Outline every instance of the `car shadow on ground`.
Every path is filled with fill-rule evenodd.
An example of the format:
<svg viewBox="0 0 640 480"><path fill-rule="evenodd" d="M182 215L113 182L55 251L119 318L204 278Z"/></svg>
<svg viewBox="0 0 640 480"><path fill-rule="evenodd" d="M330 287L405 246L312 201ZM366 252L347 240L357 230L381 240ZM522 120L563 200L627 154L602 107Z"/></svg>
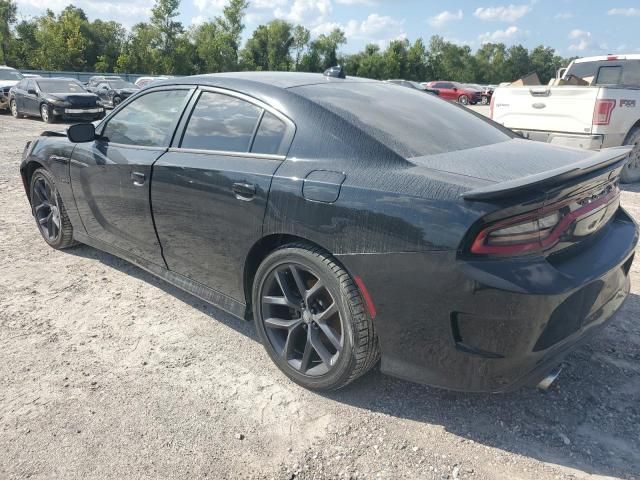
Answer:
<svg viewBox="0 0 640 480"><path fill-rule="evenodd" d="M637 183L625 184L621 184L620 186L622 191L633 192L640 192L640 182L635 182Z"/></svg>
<svg viewBox="0 0 640 480"><path fill-rule="evenodd" d="M640 470L640 407L636 404L640 390L640 369L636 367L640 358L638 343L628 342L628 337L640 338L635 318L640 310L640 296L631 294L615 322L604 330L604 334L574 352L563 361L564 370L558 381L545 394L529 387L507 394L474 394L451 392L412 383L384 375L377 368L344 389L320 395L329 400L401 419L441 426L464 441L469 441L549 463L556 464L594 474L634 478ZM80 246L66 252L83 257L98 260L104 264L153 285L250 339L258 341L253 324L239 319L173 286L124 260L87 246Z"/></svg>

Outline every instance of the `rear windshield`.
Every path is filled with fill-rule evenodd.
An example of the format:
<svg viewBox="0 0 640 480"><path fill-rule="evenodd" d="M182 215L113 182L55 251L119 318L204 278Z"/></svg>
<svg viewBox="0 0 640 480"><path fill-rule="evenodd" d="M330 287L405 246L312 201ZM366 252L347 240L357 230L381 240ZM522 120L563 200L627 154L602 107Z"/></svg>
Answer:
<svg viewBox="0 0 640 480"><path fill-rule="evenodd" d="M407 88L402 89L383 83L347 83L339 84L333 83L311 85L294 88L292 90L333 112L387 146L403 157L408 158L448 152L478 147L505 141L512 138L506 133L461 107L456 106L425 92Z"/></svg>
<svg viewBox="0 0 640 480"><path fill-rule="evenodd" d="M38 80L37 83L41 91L48 93L85 93L86 91L81 85L81 84L75 81L51 80Z"/></svg>
<svg viewBox="0 0 640 480"><path fill-rule="evenodd" d="M119 89L128 88L136 89L140 88L131 83L123 80L107 80L106 83L108 83L111 88L114 89Z"/></svg>
<svg viewBox="0 0 640 480"><path fill-rule="evenodd" d="M640 87L640 60L603 60L596 61L573 63L566 72L564 77L566 78L570 75L580 78L592 85L622 85L627 86Z"/></svg>

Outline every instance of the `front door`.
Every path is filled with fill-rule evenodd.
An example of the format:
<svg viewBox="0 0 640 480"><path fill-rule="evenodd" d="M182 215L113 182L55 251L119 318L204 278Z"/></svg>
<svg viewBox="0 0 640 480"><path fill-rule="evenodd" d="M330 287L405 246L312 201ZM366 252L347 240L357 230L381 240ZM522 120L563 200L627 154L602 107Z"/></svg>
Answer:
<svg viewBox="0 0 640 480"><path fill-rule="evenodd" d="M166 152L178 122L192 92L189 88L172 87L153 91L139 97L105 120L97 130L101 137L93 142L78 144L73 151L70 166L72 187L81 218L88 235L150 262L164 266L159 243L155 232L149 200L152 164Z"/></svg>
<svg viewBox="0 0 640 480"><path fill-rule="evenodd" d="M39 99L35 82L34 80L28 80L25 92L24 91L23 104L21 111L30 115L40 115L39 106Z"/></svg>
<svg viewBox="0 0 640 480"><path fill-rule="evenodd" d="M244 300L242 283L244 263L251 248L262 236L262 225L272 177L283 160L294 130L291 122L266 106L245 97L232 95L222 90L211 89L202 91L187 121L182 138L174 141L174 146L154 164L151 196L155 223L166 261L169 269L240 301Z"/></svg>

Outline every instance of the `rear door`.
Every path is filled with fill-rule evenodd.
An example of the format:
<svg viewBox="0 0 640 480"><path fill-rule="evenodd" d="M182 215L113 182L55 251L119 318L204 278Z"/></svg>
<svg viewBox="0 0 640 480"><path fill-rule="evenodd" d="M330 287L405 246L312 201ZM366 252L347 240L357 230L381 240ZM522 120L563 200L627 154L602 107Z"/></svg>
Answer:
<svg viewBox="0 0 640 480"><path fill-rule="evenodd" d="M167 151L178 123L194 89L187 87L164 87L142 95L108 117L98 129L101 136L93 142L76 144L71 158L70 173L74 197L84 226L88 235L92 237L157 265L164 266L160 248L154 228L150 203L151 165Z"/></svg>
<svg viewBox="0 0 640 480"><path fill-rule="evenodd" d="M244 300L242 283L244 262L251 247L261 238L264 215L273 174L284 159L294 132L294 127L291 121L273 109L251 98L220 89L205 88L193 100L190 115L184 115L181 138L176 138L171 149L154 164L151 197L154 219L164 256L169 269L238 300Z"/></svg>
<svg viewBox="0 0 640 480"><path fill-rule="evenodd" d="M576 133L591 133L595 103L600 89L596 87L578 86L560 86L556 87L538 86L529 87L508 87L498 88L494 94L494 102L493 119L507 127L513 129L535 130Z"/></svg>

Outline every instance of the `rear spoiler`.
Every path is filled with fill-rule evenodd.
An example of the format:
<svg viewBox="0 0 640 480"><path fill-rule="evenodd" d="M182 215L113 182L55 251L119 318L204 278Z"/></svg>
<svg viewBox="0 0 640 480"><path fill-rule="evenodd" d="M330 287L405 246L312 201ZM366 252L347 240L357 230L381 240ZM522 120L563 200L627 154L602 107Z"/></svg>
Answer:
<svg viewBox="0 0 640 480"><path fill-rule="evenodd" d="M624 161L632 150L633 146L622 146L604 149L597 152L584 160L554 169L516 179L506 181L467 191L461 195L463 199L481 201L498 199L521 194L536 188L542 189L551 187L592 172Z"/></svg>

